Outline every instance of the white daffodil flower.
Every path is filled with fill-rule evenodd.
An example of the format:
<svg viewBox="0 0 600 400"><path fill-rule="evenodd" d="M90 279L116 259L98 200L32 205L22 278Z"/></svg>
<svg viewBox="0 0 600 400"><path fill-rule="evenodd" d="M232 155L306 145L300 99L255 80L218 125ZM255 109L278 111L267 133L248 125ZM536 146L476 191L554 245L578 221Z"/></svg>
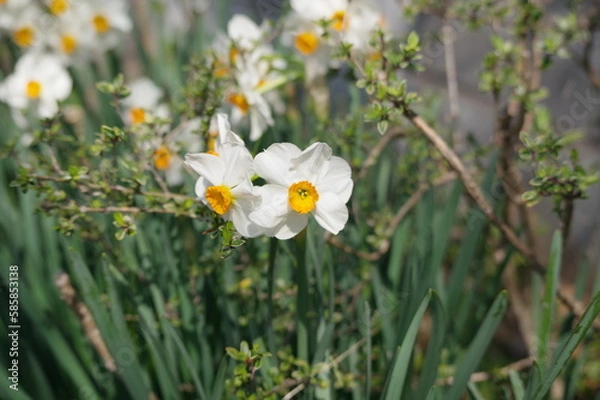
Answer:
<svg viewBox="0 0 600 400"><path fill-rule="evenodd" d="M27 53L20 58L15 67L15 71L0 84L0 99L9 104L13 109L22 110L33 108L40 118L50 118L58 112L58 102L67 98L71 92L72 86L71 78L58 56L39 53Z"/></svg>
<svg viewBox="0 0 600 400"><path fill-rule="evenodd" d="M4 16L0 19L7 19L3 22L4 28L8 30L13 42L22 48L38 48L43 45L43 36L39 28L43 22L48 21L48 18L36 4L29 4L19 8L15 8L9 11L9 16Z"/></svg>
<svg viewBox="0 0 600 400"><path fill-rule="evenodd" d="M81 17L76 8L71 7L66 11L62 12L55 20L53 27L47 34L47 42L54 52L63 56L66 62L71 63L77 60L81 60L86 58L88 52L92 49L94 41L94 33L88 24Z"/></svg>
<svg viewBox="0 0 600 400"><path fill-rule="evenodd" d="M324 38L324 32L322 28L314 22L303 18L297 14L293 14L285 21L285 30L281 37L282 42L285 46L294 47L298 53L303 58L305 65L305 78L308 83L314 82L318 78L324 76L327 72L329 68L339 67L340 62L333 58L334 49L330 41Z"/></svg>
<svg viewBox="0 0 600 400"><path fill-rule="evenodd" d="M150 79L146 77L141 77L128 83L127 86L130 90L130 95L124 98L121 103L124 107L124 112L123 119L128 125L135 126L149 121L151 117L168 117L169 113L166 105L161 105L160 102L164 94L163 90L159 87Z"/></svg>
<svg viewBox="0 0 600 400"><path fill-rule="evenodd" d="M132 22L128 14L126 1L121 0L105 0L101 1L90 1L82 4L78 11L82 18L93 31L95 36L96 47L101 50L115 47L119 42L121 34L128 32L132 29Z"/></svg>
<svg viewBox="0 0 600 400"><path fill-rule="evenodd" d="M374 51L371 47L370 42L375 31L378 27L383 25L383 16L379 11L372 8L370 4L358 2L352 2L347 11L346 22L346 27L341 33L341 40L352 45L351 52L361 55L373 56Z"/></svg>
<svg viewBox="0 0 600 400"><path fill-rule="evenodd" d="M232 221L237 231L244 237L255 237L262 234L263 230L251 221L248 216L257 206L259 199L254 192L254 188L251 181L254 172L253 167L252 156L243 144L224 143L219 150L219 155L207 153L186 154L185 163L200 175L195 186L196 195L216 213L220 215L225 221Z"/></svg>
<svg viewBox="0 0 600 400"><path fill-rule="evenodd" d="M274 124L270 106L260 90L260 86L265 83L261 78L258 70L249 65L245 69L241 70L236 74L237 88L233 89L226 99L233 105L231 113L231 121L234 125L238 125L247 118L250 123L250 140L255 141L259 139L267 128Z"/></svg>
<svg viewBox="0 0 600 400"><path fill-rule="evenodd" d="M163 171L168 186L175 186L183 183L183 170L184 164L183 160L179 154L183 149L190 152L199 152L202 148L202 142L198 133L201 123L200 117L183 122L164 137L158 137L146 142L148 148L152 153L154 167L159 171Z"/></svg>
<svg viewBox="0 0 600 400"><path fill-rule="evenodd" d="M45 3L48 8L49 11L56 16L60 16L64 14L70 10L72 1L70 0L45 0Z"/></svg>
<svg viewBox="0 0 600 400"><path fill-rule="evenodd" d="M331 22L331 27L335 30L340 31L344 29L345 25L345 19L349 3L347 0L323 0L317 1L295 0L291 0L290 3L293 10L295 12L305 19L313 21L325 20Z"/></svg>
<svg viewBox="0 0 600 400"><path fill-rule="evenodd" d="M250 214L250 220L265 229L265 234L283 240L294 237L306 227L309 214L312 214L320 225L329 232L336 234L344 227L348 219L348 210L345 204L349 200L353 187L350 165L340 157L332 156L332 149L326 144L317 142L302 151L298 147L290 143L273 144L255 157L254 164L256 173L267 181L266 185L256 189L262 200L258 208Z"/></svg>
<svg viewBox="0 0 600 400"><path fill-rule="evenodd" d="M227 28L227 33L229 37L235 44L237 49L241 51L248 52L252 51L263 42L266 30L269 29L264 24L260 27L251 19L245 15L241 14L236 14L228 21Z"/></svg>

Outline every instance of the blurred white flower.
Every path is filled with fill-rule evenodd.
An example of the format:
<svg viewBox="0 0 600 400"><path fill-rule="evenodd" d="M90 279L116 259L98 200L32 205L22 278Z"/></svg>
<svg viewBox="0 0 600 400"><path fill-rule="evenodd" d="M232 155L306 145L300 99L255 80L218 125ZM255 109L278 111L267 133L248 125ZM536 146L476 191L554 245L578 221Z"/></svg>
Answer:
<svg viewBox="0 0 600 400"><path fill-rule="evenodd" d="M82 4L78 11L83 21L93 30L96 41L96 47L100 50L104 50L116 46L119 42L121 34L128 32L132 29L132 22L128 14L127 2L120 0L103 0L101 1L90 1Z"/></svg>
<svg viewBox="0 0 600 400"><path fill-rule="evenodd" d="M50 17L43 13L36 4L31 3L21 7L15 7L4 11L0 11L0 13L6 12L7 14L0 18L2 25L9 33L13 42L22 48L40 47L43 43L43 34L39 28L50 22Z"/></svg>
<svg viewBox="0 0 600 400"><path fill-rule="evenodd" d="M124 113L123 118L126 123L133 126L148 122L153 117L159 117L164 118L169 116L168 107L160 102L165 92L150 79L146 77L141 77L128 83L127 86L130 90L130 95L124 98L121 102L124 108Z"/></svg>
<svg viewBox="0 0 600 400"><path fill-rule="evenodd" d="M243 144L229 143L224 143L219 150L219 155L205 153L187 154L184 162L200 175L196 183L195 189L196 195L216 213L220 215L225 221L232 221L237 231L244 237L256 237L263 233L262 229L251 221L248 216L258 203L260 199L255 194L251 179L254 173L252 160L252 156Z"/></svg>
<svg viewBox="0 0 600 400"><path fill-rule="evenodd" d="M233 88L228 95L227 99L233 106L231 113L231 121L234 125L238 125L245 120L249 120L250 126L250 140L255 141L259 139L267 128L274 124L270 106L260 89L265 83L255 65L249 65L244 69L238 70L236 74L237 87Z"/></svg>
<svg viewBox="0 0 600 400"><path fill-rule="evenodd" d="M237 49L241 51L250 52L263 43L264 38L268 28L266 24L264 24L260 27L252 20L244 14L236 14L228 21L227 28L227 33L229 37L235 44Z"/></svg>
<svg viewBox="0 0 600 400"><path fill-rule="evenodd" d="M353 186L350 165L340 157L332 156L332 149L326 144L317 142L302 151L296 146L290 143L280 143L274 144L256 156L254 162L255 172L267 181L267 185L255 189L261 197L261 205L250 214L250 219L265 230L265 234L283 240L294 237L304 229L308 222L308 215L312 214L320 225L329 232L336 234L345 227L348 217L348 211L345 203L349 200Z"/></svg>
<svg viewBox="0 0 600 400"><path fill-rule="evenodd" d="M202 148L202 142L199 133L201 122L200 118L195 118L190 120L184 121L177 127L171 131L165 136L160 136L153 138L146 142L152 154L154 167L158 170L164 173L167 185L174 186L183 183L183 170L184 164L183 160L179 154L184 150L187 152L199 152Z"/></svg>
<svg viewBox="0 0 600 400"><path fill-rule="evenodd" d="M71 7L56 18L51 31L47 35L46 39L51 49L58 54L62 55L67 63L72 63L77 60L84 59L94 46L94 33L89 24L81 18L77 8Z"/></svg>
<svg viewBox="0 0 600 400"><path fill-rule="evenodd" d="M341 32L345 27L345 19L349 3L347 0L323 0L317 1L295 0L290 0L291 8L303 18L309 20L314 21L325 20L331 23L331 27L336 30Z"/></svg>
<svg viewBox="0 0 600 400"><path fill-rule="evenodd" d="M2 0L0 3L0 29L10 29L13 24L15 19L19 12L20 12L27 6L31 7L30 0Z"/></svg>
<svg viewBox="0 0 600 400"><path fill-rule="evenodd" d="M71 1L69 0L45 0L45 3L51 13L57 16L59 16L67 12L71 7Z"/></svg>
<svg viewBox="0 0 600 400"><path fill-rule="evenodd" d="M20 110L33 109L40 118L49 118L55 115L58 110L57 102L66 99L72 91L72 79L58 57L51 54L29 52L22 56L18 61L15 67L15 71L0 84L0 99L9 104L12 108Z"/></svg>
<svg viewBox="0 0 600 400"><path fill-rule="evenodd" d="M285 22L285 30L282 36L282 40L283 44L290 47L294 47L303 59L305 64L305 80L310 83L323 76L327 73L328 69L337 67L341 64L333 58L333 47L330 42L324 38L324 30L319 25L312 21L306 19L297 14L291 14Z"/></svg>
<svg viewBox="0 0 600 400"><path fill-rule="evenodd" d="M352 45L351 51L364 55L368 55L374 52L370 47L370 41L377 28L383 26L383 15L369 4L358 1L352 2L347 11L346 22L346 27L342 33L342 40Z"/></svg>

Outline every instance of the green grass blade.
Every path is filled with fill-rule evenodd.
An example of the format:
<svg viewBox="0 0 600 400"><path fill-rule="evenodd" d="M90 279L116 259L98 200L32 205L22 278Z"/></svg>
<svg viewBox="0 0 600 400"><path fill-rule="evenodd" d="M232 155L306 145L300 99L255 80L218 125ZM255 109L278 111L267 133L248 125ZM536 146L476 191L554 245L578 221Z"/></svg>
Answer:
<svg viewBox="0 0 600 400"><path fill-rule="evenodd" d="M437 376L438 367L440 360L446 333L446 324L447 318L445 310L439 295L433 291L431 306L432 324L431 334L423 363L422 370L418 386L414 398L419 399L426 398L427 394L434 383Z"/></svg>
<svg viewBox="0 0 600 400"><path fill-rule="evenodd" d="M457 374L454 378L454 383L444 398L450 400L458 400L464 392L469 380L471 374L475 371L493 336L502 320L508 304L507 293L503 290L496 298L489 310L467 351L460 362L456 367Z"/></svg>
<svg viewBox="0 0 600 400"><path fill-rule="evenodd" d="M142 369L137 360L134 349L132 348L128 337L124 336L121 331L112 321L102 303L102 295L95 281L88 268L81 257L77 252L68 250L71 261L72 269L72 276L74 276L81 290L82 299L88 307L94 318L104 340L110 352L115 359L119 374L133 399L145 400L149 397L150 393L141 374ZM125 351L129 351L126 357L121 356ZM125 361L119 361L121 357Z"/></svg>
<svg viewBox="0 0 600 400"><path fill-rule="evenodd" d="M513 390L514 400L525 400L525 388L523 382L519 376L518 372L511 369L509 372L509 376L510 382Z"/></svg>
<svg viewBox="0 0 600 400"><path fill-rule="evenodd" d="M561 348L556 350L556 355L548 370L543 376L540 383L536 389L533 396L533 400L539 400L543 399L552 384L566 365L574 350L584 338L596 318L600 312L600 294L598 292L584 313L581 319L576 326L571 332L567 340Z"/></svg>
<svg viewBox="0 0 600 400"><path fill-rule="evenodd" d="M199 378L196 368L185 347L183 342L175 330L169 323L165 325L166 330L166 334L170 336L174 341L179 350L193 380L196 387L197 393L200 398L204 400L207 399L203 386Z"/></svg>
<svg viewBox="0 0 600 400"><path fill-rule="evenodd" d="M397 400L401 398L406 377L419 327L423 316L428 306L432 296L433 291L429 290L415 313L400 347L396 354L391 371L388 376L385 390L382 399L387 400Z"/></svg>
<svg viewBox="0 0 600 400"><path fill-rule="evenodd" d="M553 237L551 247L550 258L546 275L546 284L541 306L541 319L538 334L538 342L537 357L542 373L542 375L548 366L548 356L550 341L550 336L552 329L552 317L554 313L556 287L557 287L561 261L562 257L562 239L560 231L556 231Z"/></svg>

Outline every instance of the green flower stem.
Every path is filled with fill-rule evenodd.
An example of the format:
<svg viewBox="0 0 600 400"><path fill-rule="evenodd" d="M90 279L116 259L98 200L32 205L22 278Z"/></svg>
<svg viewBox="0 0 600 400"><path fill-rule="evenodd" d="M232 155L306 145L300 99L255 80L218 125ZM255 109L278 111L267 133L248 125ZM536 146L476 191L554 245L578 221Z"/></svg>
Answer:
<svg viewBox="0 0 600 400"><path fill-rule="evenodd" d="M275 338L273 326L273 300L275 263L277 251L278 238L271 238L269 248L268 284L267 322L267 333L268 349L270 353L275 353Z"/></svg>
<svg viewBox="0 0 600 400"><path fill-rule="evenodd" d="M297 282L298 286L297 299L297 355L299 359L304 360L308 362L309 358L309 325L308 316L310 299L309 296L309 285L308 270L306 260L306 228L296 236Z"/></svg>

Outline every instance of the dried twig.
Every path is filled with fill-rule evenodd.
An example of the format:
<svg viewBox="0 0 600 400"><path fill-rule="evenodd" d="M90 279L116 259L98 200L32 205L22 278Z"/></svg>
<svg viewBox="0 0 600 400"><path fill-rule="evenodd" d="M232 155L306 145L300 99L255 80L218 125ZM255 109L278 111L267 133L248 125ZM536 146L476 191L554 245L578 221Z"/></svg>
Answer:
<svg viewBox="0 0 600 400"><path fill-rule="evenodd" d="M61 298L69 305L78 318L86 335L98 354L102 359L107 370L113 372L117 371L116 363L109 351L103 339L92 315L88 308L84 303L80 301L70 281L69 277L66 273L62 272L56 276L54 282L59 290Z"/></svg>
<svg viewBox="0 0 600 400"><path fill-rule="evenodd" d="M512 229L504 222L497 217L491 204L487 199L461 160L434 129L427 124L421 117L412 110L407 108L403 113L406 117L430 142L440 153L456 173L463 184L468 194L490 222L497 227L505 238L518 252L522 254L532 269L544 277L546 273L546 267L541 263L532 249L523 243ZM563 286L559 285L557 289L557 296L561 302L575 314L580 319L584 311L580 303L571 298L567 293ZM593 329L600 330L600 321L595 321Z"/></svg>
<svg viewBox="0 0 600 400"><path fill-rule="evenodd" d="M511 370L518 372L529 368L533 365L534 357L527 357L490 372L483 371L472 373L468 381L475 383L487 381L492 379L507 378ZM447 378L439 379L436 381L436 385L448 386L454 384L454 377L449 377Z"/></svg>

